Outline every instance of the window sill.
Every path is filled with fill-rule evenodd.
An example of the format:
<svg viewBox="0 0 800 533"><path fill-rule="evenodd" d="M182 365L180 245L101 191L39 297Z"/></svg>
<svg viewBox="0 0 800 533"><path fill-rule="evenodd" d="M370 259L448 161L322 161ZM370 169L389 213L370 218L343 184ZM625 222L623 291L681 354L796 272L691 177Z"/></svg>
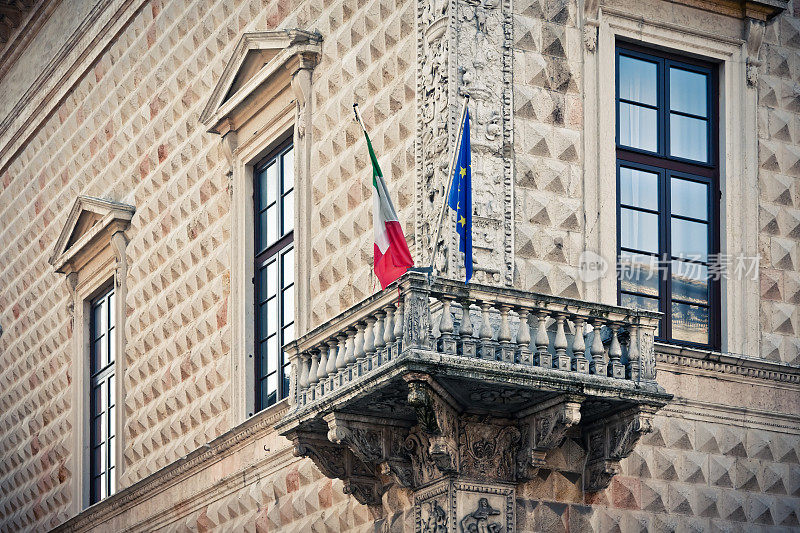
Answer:
<svg viewBox="0 0 800 533"><path fill-rule="evenodd" d="M800 383L800 366L787 363L762 359L736 354L677 345L661 342L655 342L655 349L657 362L721 372L790 383Z"/></svg>

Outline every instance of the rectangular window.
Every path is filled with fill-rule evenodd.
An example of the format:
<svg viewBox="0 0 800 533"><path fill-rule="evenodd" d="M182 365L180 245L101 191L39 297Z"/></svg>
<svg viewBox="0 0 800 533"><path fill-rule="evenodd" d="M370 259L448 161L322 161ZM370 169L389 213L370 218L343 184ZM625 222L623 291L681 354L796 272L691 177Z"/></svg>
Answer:
<svg viewBox="0 0 800 533"><path fill-rule="evenodd" d="M255 167L254 179L255 237L255 342L256 408L260 410L287 396L289 387L289 370L287 360L281 348L286 343L294 339L294 259L293 236L294 211L293 146L284 144Z"/></svg>
<svg viewBox="0 0 800 533"><path fill-rule="evenodd" d="M617 48L616 62L618 234L619 277L618 281L619 303L624 306L664 312L658 333L659 338L673 343L719 347L719 308L718 255L719 251L718 212L719 185L717 130L718 103L714 65L686 58L680 58L626 44Z"/></svg>
<svg viewBox="0 0 800 533"><path fill-rule="evenodd" d="M116 341L115 313L115 294L113 288L92 300L90 308L90 400L90 504L96 503L116 492L115 440L116 416L115 403L116 393L115 378Z"/></svg>

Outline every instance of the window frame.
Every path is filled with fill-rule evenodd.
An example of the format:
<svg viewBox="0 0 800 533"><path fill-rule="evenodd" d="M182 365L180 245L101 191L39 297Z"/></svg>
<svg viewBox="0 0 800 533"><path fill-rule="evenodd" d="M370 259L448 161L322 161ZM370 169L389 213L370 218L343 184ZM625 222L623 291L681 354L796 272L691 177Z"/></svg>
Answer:
<svg viewBox="0 0 800 533"><path fill-rule="evenodd" d="M286 253L295 251L294 234L294 196L292 198L292 229L283 234L285 224L283 200L290 194L296 195L296 176L294 176L291 191L283 191L284 168L282 156L291 150L296 152L291 131L281 137L267 153L253 167L252 207L253 215L253 312L254 322L253 355L255 412L261 411L281 401L289 396L289 372L282 348L285 343L284 330L289 325L296 327L296 298L290 325L283 322L283 293L286 289L283 262ZM274 260L277 264L279 281L279 286L275 295L277 313L278 358L277 379L278 387L275 400L269 403L262 395L262 382L269 379L270 373L265 375L262 370L260 344L269 340L260 338L261 305L270 299L262 299L260 293L259 270ZM276 218L280 226L279 238L261 250L260 246L262 231L259 214L262 210L259 199L261 193L259 175L273 162L280 165L278 177L278 195L275 201L277 212ZM292 271L291 289L296 292L295 272ZM274 204L270 203L263 210Z"/></svg>
<svg viewBox="0 0 800 533"><path fill-rule="evenodd" d="M719 125L719 70L716 64L623 41L616 40L614 54L615 76L614 98L616 123L615 134L616 232L616 255L618 265L624 251L621 238L622 208L626 207L621 200L620 168L625 167L656 173L658 177L658 251L655 256L659 266L659 311L664 313L656 340L683 346L719 349L721 344L721 282L709 273L707 306L695 303L689 304L708 308L708 345L672 338L672 303L684 303L672 296L672 263L671 220L674 216L671 210L671 181L673 177L705 183L709 188L707 199L708 257L704 264L712 268L712 257L720 253L721 207ZM708 75L708 87L706 102L708 112L707 127L707 163L670 155L669 117L671 112L669 104L669 73L671 66ZM653 152L620 144L620 100L620 86L619 65L621 55L657 63L657 150ZM622 276L617 276L617 303L622 304ZM629 250L633 253L644 253L637 250ZM666 274L662 274L662 268L666 268ZM678 215L681 220L688 218Z"/></svg>
<svg viewBox="0 0 800 533"><path fill-rule="evenodd" d="M120 468L116 460L117 444L119 440L116 430L116 420L119 415L116 394L118 384L117 367L116 338L118 327L116 320L116 312L117 292L113 283L107 283L100 288L94 296L86 300L89 313L88 325L89 329L88 391L89 401L88 421L89 427L89 505L95 504L112 495L117 491L117 474ZM105 465L97 472L95 465L95 447L96 437L94 419L101 416L105 418L107 436L98 448L105 447ZM107 345L107 349L110 356L113 347L114 357L107 362L105 366L95 371L96 351L95 344L102 338ZM104 381L107 385L108 403L105 410L98 414L94 391L96 386L100 386ZM96 336L96 326L95 309L100 305L105 305L106 327L100 337ZM106 493L103 497L96 492L94 480L104 474L106 478ZM114 396L110 392L110 379L115 381ZM114 424L111 423L109 411L114 408ZM114 331L114 339L109 335ZM114 318L113 326L109 325ZM113 438L113 443L108 442Z"/></svg>

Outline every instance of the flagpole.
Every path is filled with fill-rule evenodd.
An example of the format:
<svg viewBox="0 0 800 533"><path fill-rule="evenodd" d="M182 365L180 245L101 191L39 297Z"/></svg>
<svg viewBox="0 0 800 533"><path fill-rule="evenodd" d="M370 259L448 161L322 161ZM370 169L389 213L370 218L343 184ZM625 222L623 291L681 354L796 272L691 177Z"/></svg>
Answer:
<svg viewBox="0 0 800 533"><path fill-rule="evenodd" d="M365 136L369 136L368 135L359 111L358 104L354 102L353 107L356 120L360 126ZM372 292L374 292L375 279L376 275L373 261L373 267L371 276L373 285Z"/></svg>
<svg viewBox="0 0 800 533"><path fill-rule="evenodd" d="M436 254L438 251L439 241L450 190L453 181L455 164L458 157L458 148L463 130L464 121L467 111L467 106L470 98L469 94L465 94L465 98L460 117L459 122L458 130L453 148L453 156L450 161L448 171L448 181L444 193L443 201L438 218L437 230L433 245L430 267L432 276L434 272Z"/></svg>
<svg viewBox="0 0 800 533"><path fill-rule="evenodd" d="M353 106L355 117L362 130L365 134L367 133L362 119L360 115L359 109L357 103L354 103Z"/></svg>

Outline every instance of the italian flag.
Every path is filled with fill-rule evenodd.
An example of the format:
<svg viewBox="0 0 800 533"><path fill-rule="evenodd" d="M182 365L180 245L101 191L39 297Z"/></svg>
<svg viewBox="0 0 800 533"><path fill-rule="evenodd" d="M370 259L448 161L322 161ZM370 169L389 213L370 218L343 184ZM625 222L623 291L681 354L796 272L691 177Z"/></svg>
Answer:
<svg viewBox="0 0 800 533"><path fill-rule="evenodd" d="M383 289L402 275L414 264L407 245L406 240L392 203L380 168L368 135L364 130L373 170L373 207L374 245L374 267L375 273Z"/></svg>

